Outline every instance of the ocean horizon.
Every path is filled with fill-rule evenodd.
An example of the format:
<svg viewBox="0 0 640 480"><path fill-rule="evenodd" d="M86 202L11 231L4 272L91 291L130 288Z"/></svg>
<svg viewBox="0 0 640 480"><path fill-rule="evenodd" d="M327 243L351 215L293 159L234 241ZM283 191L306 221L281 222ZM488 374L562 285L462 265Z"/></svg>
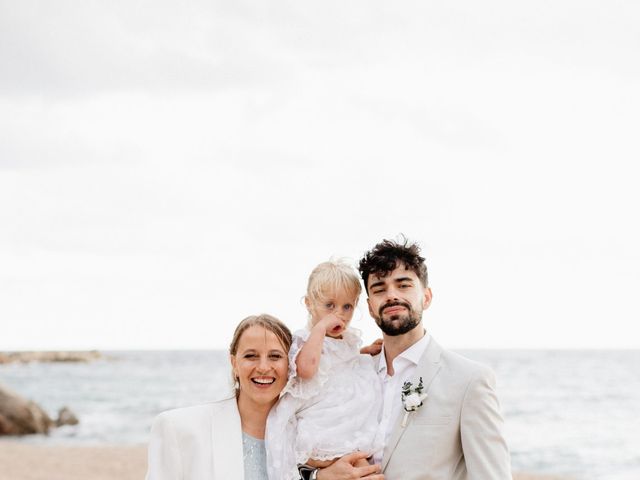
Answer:
<svg viewBox="0 0 640 480"><path fill-rule="evenodd" d="M514 471L569 476L579 480L627 480L640 478L640 436L636 433L640 414L640 350L572 350L459 349L457 353L490 366L496 372L498 393L506 424L505 432L511 452ZM209 402L223 397L231 390L227 351L185 350L138 351L102 351L106 358L88 363L37 363L0 365L0 382L42 406L53 418L60 407L67 406L80 418L80 425L57 428L48 435L34 435L11 439L22 442L51 445L56 444L91 445L116 444L146 444L152 419L163 410Z"/></svg>

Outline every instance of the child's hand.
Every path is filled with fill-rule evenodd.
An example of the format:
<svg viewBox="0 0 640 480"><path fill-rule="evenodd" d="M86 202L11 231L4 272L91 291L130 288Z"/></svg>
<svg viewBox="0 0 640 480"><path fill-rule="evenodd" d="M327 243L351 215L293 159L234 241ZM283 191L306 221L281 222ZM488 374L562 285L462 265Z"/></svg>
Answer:
<svg viewBox="0 0 640 480"><path fill-rule="evenodd" d="M331 313L322 318L316 325L316 327L324 329L325 334L333 335L337 335L345 329L346 325L345 321L340 318L335 314Z"/></svg>
<svg viewBox="0 0 640 480"><path fill-rule="evenodd" d="M297 370L297 375L303 379L310 379L316 374L319 365L322 352L323 343L326 336L337 338L341 338L341 334L345 330L347 322L346 322L334 313L330 313L315 323L307 340L301 349L295 361Z"/></svg>

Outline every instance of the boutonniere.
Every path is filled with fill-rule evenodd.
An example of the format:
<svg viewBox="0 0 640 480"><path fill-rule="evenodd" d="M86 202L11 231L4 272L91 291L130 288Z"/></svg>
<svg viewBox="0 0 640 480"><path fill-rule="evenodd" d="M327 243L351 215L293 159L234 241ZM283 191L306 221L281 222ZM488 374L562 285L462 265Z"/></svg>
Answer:
<svg viewBox="0 0 640 480"><path fill-rule="evenodd" d="M427 394L423 392L423 381L421 376L418 384L416 387L409 381L404 382L402 389L402 394L401 396L403 405L405 412L401 425L403 428L406 427L407 421L410 413L415 411L423 405L423 401L427 398Z"/></svg>

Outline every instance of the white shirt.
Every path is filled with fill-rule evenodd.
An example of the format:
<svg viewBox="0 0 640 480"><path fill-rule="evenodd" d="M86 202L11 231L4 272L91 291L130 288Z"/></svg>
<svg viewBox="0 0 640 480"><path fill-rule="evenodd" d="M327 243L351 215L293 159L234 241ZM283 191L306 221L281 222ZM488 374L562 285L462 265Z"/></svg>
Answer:
<svg viewBox="0 0 640 480"><path fill-rule="evenodd" d="M380 428L384 436L384 444L387 445L391 433L402 410L401 392L404 381L413 381L413 376L418 364L430 341L430 335L425 332L425 335L417 342L398 355L392 362L394 373L393 377L387 374L386 356L384 346L381 353L377 367L378 376L382 384L383 392L383 405L382 416L380 420ZM380 464L382 461L382 453L377 453L374 457L374 462Z"/></svg>

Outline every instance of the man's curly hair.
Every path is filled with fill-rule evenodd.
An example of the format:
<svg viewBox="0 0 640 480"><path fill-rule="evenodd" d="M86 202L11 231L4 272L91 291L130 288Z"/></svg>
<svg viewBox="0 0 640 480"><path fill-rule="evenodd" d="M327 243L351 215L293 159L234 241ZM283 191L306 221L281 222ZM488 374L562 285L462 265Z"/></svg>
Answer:
<svg viewBox="0 0 640 480"><path fill-rule="evenodd" d="M372 249L365 254L359 263L359 271L365 286L365 290L368 292L368 287L367 282L370 275L373 274L381 278L385 277L401 264L405 266L406 269L414 272L420 280L424 287L428 287L428 275L425 260L420 254L420 248L417 243L410 243L406 237L402 236L401 241L385 240L379 243Z"/></svg>

